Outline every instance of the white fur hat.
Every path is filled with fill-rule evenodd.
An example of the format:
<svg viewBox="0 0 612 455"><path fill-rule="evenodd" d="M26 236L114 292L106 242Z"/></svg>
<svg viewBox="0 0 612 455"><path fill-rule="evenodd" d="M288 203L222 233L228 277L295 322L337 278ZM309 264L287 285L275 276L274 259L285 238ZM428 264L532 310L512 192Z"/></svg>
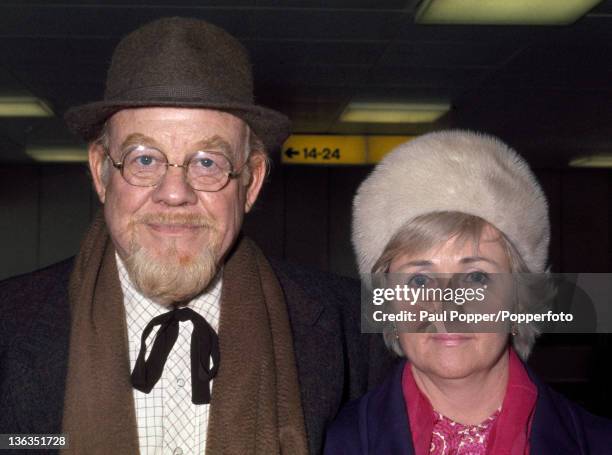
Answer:
<svg viewBox="0 0 612 455"><path fill-rule="evenodd" d="M457 211L481 217L505 234L515 246L531 272L543 272L546 268L550 231L546 198L539 184L523 158L501 141L493 137L468 131L452 130L427 134L397 147L380 162L359 188L353 202L352 240L356 252L360 275L369 274L393 235L406 223L417 216L439 211Z"/></svg>

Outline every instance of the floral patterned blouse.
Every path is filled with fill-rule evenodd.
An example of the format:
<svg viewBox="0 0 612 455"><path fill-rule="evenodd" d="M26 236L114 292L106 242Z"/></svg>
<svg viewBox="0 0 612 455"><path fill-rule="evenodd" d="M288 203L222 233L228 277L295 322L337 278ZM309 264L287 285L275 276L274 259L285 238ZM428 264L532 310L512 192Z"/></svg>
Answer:
<svg viewBox="0 0 612 455"><path fill-rule="evenodd" d="M474 425L467 425L456 422L448 418L434 410L434 423L430 451L430 455L485 455L487 448L487 441L494 423L500 413L500 409L480 424Z"/></svg>

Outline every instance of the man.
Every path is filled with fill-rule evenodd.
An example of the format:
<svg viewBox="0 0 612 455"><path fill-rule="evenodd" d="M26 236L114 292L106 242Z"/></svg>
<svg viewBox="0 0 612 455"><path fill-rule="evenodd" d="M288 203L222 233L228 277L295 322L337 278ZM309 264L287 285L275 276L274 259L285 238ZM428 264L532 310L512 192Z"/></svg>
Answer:
<svg viewBox="0 0 612 455"><path fill-rule="evenodd" d="M0 433L68 433L68 453L99 454L166 453L296 454L320 452L325 425L334 417L341 403L364 392L368 384L367 356L385 351L359 334L358 291L352 282L270 263L253 243L239 234L244 216L255 203L267 171L267 150L277 149L288 135L289 122L283 115L254 104L249 60L242 46L224 31L199 19L168 18L145 25L122 40L113 54L104 100L72 109L65 115L69 127L89 141L89 167L104 212L93 221L76 259L0 283ZM386 370L377 364L371 369L382 376Z"/></svg>

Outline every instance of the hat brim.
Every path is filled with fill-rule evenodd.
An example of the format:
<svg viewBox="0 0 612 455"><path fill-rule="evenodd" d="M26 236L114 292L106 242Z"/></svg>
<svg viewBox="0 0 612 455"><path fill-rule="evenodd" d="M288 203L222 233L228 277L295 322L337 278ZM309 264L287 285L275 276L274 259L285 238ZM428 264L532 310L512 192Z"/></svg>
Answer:
<svg viewBox="0 0 612 455"><path fill-rule="evenodd" d="M124 109L144 107L175 107L212 109L230 113L246 122L264 144L268 152L272 152L281 147L289 135L291 126L290 120L284 115L271 109L256 105L251 105L224 103L207 103L200 101L171 100L151 101L103 101L91 103L71 108L65 113L64 118L69 129L88 142L98 137L106 120L119 111Z"/></svg>

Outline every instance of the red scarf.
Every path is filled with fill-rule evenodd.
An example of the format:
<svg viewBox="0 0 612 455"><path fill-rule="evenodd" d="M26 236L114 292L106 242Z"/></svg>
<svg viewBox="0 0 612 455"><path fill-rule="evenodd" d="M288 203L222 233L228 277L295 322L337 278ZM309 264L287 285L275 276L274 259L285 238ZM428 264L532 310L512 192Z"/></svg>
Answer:
<svg viewBox="0 0 612 455"><path fill-rule="evenodd" d="M509 369L508 382L501 410L488 434L486 450L486 455L529 455L529 435L537 397L537 388L531 381L522 363L512 348L509 348ZM430 454L432 435L437 416L429 401L419 389L415 382L410 364L406 362L402 377L402 387L415 451L415 455L426 455Z"/></svg>

